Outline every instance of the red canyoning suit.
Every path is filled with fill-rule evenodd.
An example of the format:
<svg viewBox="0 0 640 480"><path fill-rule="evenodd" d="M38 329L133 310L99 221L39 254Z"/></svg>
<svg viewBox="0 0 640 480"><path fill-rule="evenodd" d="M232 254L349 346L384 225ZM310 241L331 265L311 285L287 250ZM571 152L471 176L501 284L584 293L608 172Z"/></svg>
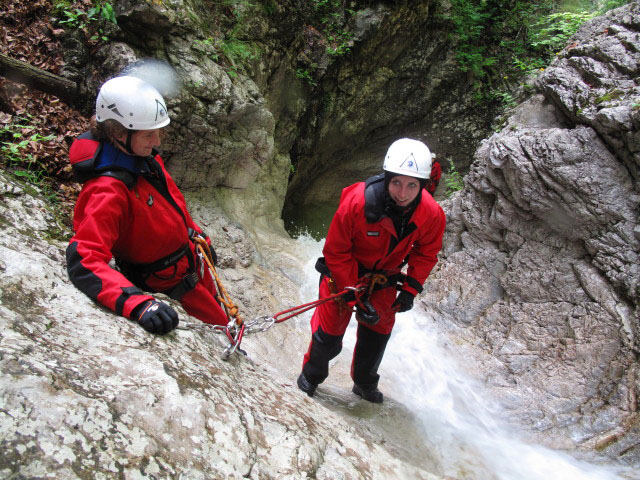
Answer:
<svg viewBox="0 0 640 480"><path fill-rule="evenodd" d="M433 196L437 188L442 175L442 171L440 163L436 160L433 160L432 166L430 174L430 181L427 186L427 189L432 196Z"/></svg>
<svg viewBox="0 0 640 480"><path fill-rule="evenodd" d="M203 233L188 213L184 198L168 173L160 156L143 158L129 156L119 152L110 144L101 144L85 133L74 142L70 150L70 160L76 173L88 164L91 168L107 155L109 164L86 181L76 203L74 214L74 235L71 239L66 252L68 273L74 285L94 300L118 314L129 318L133 309L140 304L153 298L139 289L141 278L145 290L165 293L179 300L187 312L206 323L225 325L227 321L226 315L216 300L214 282L207 270L203 279L196 271L196 258L195 245L190 239L190 233ZM113 256L123 269L129 278L109 265ZM119 165L124 161L130 167L123 178ZM136 167L131 174L131 165Z"/></svg>
<svg viewBox="0 0 640 480"><path fill-rule="evenodd" d="M382 273L388 276L397 275L408 255L408 271L401 288L415 294L422 290L422 285L437 262L437 255L442 245L442 238L445 226L445 215L441 208L430 195L422 195L402 233L398 234L391 218L384 213L384 174L350 186L343 190L338 208L331 223L323 251L330 276L323 276L318 294L322 299L332 293L329 277L335 282L334 292L341 292L345 287L356 285L362 272ZM396 282L372 293L369 300L380 316L378 323L374 325L359 324L351 374L355 383L372 387L377 385L378 379L377 370L395 321L395 311L390 307L396 298ZM352 315L352 307L332 300L317 307L311 319L312 340L303 362L303 372L308 381L318 384L325 380L328 374L328 362L340 352L342 339Z"/></svg>

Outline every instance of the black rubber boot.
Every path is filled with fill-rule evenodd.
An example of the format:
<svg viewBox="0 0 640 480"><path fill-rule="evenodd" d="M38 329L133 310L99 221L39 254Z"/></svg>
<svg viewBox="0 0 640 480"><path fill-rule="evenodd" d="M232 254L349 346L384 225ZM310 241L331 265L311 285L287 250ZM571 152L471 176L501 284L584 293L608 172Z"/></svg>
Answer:
<svg viewBox="0 0 640 480"><path fill-rule="evenodd" d="M351 376L355 384L366 390L376 389L380 377L377 372L383 357L384 353L390 334L380 334L359 323L357 331L357 339L352 362Z"/></svg>
<svg viewBox="0 0 640 480"><path fill-rule="evenodd" d="M376 386L366 386L355 384L353 385L352 392L360 397L365 400L374 403L383 403L383 395Z"/></svg>
<svg viewBox="0 0 640 480"><path fill-rule="evenodd" d="M342 348L342 335L336 336L325 333L320 327L313 333L308 355L308 361L303 365L302 372L306 380L311 384L316 386L321 383L328 377L329 371L329 362L339 354Z"/></svg>
<svg viewBox="0 0 640 480"><path fill-rule="evenodd" d="M304 392L310 397L314 395L317 385L309 382L302 372L297 379L297 384L298 388Z"/></svg>

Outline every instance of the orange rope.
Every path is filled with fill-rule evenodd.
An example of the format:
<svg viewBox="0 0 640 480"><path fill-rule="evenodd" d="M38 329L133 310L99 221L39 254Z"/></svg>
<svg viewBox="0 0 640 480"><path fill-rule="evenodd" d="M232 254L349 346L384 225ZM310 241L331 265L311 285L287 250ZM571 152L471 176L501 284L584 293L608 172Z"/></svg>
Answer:
<svg viewBox="0 0 640 480"><path fill-rule="evenodd" d="M228 317L235 319L238 326L240 326L244 323L239 314L239 309L231 299L223 285L213 263L208 244L204 238L197 236L193 239L196 243L196 248L202 255L206 262L208 267L214 278L217 286L218 294L216 297L225 308Z"/></svg>
<svg viewBox="0 0 640 480"><path fill-rule="evenodd" d="M386 275L382 274L372 274L371 277L369 285L368 293L370 296L373 291L376 284L386 284L388 280Z"/></svg>

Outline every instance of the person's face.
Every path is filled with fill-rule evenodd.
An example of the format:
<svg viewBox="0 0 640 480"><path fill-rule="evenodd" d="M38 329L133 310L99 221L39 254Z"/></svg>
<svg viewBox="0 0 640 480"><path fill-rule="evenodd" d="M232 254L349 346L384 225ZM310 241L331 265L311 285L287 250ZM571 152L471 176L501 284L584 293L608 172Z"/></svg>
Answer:
<svg viewBox="0 0 640 480"><path fill-rule="evenodd" d="M416 198L420 191L420 183L417 178L400 175L392 178L389 183L388 189L391 199L399 206L403 207L407 206Z"/></svg>
<svg viewBox="0 0 640 480"><path fill-rule="evenodd" d="M131 144L131 149L135 155L144 157L149 155L152 153L152 149L161 145L160 133L160 129L154 129L150 130L143 130L137 131L132 135ZM118 139L123 143L126 143L127 134L123 133Z"/></svg>

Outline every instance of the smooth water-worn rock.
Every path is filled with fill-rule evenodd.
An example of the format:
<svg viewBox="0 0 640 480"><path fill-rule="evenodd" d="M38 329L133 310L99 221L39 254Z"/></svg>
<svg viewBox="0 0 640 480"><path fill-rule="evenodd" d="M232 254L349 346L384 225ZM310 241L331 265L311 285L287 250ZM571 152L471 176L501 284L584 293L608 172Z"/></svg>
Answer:
<svg viewBox="0 0 640 480"><path fill-rule="evenodd" d="M531 426L533 431L544 432L544 441L561 445L595 446L634 465L639 462L637 397L640 389L639 352L640 280L640 199L637 145L640 92L637 82L640 74L640 4L635 2L586 24L537 80L538 92L517 108L502 131L485 140L478 150L462 191L444 205L449 217L442 260L438 271L429 281L422 301L439 315L445 329L449 321L463 327L465 340L499 360L503 367L497 368L494 362L484 372L485 378L506 401L513 415Z"/></svg>
<svg viewBox="0 0 640 480"><path fill-rule="evenodd" d="M512 420L528 427L542 443L569 448L596 449L634 465L640 464L638 404L640 202L638 169L640 149L639 38L640 3L635 2L587 24L536 81L536 93L516 108L503 129L480 144L463 191L444 203L448 223L441 260L416 304L436 318L441 331L464 344L469 366L502 398ZM237 357L231 364L219 361L219 338L196 330L180 330L166 337L152 337L135 325L97 307L67 282L61 243L47 235L57 228L44 203L11 181L1 181L0 286L0 424L3 452L0 468L3 476L41 477L48 472L60 478L160 477L297 478L303 474L320 478L429 478L428 467L415 460L429 452L407 456L388 442L394 435L375 436L359 422L350 422L302 396L292 385L309 333L284 327L245 339L256 363ZM280 216L291 171L290 151L310 162L298 170L290 195L330 201L321 191L349 178L349 170L361 172L379 160L389 138L401 129L418 134L442 133L443 145L459 145L459 132L471 133L469 146L484 136L481 122L460 104L453 79L460 80L440 37L412 16L412 24L400 21L413 7L429 17L428 2L369 7L357 13L356 64L328 59L321 37L304 25L304 14L279 1L271 19L256 18L252 27L265 48L249 77L231 71L228 59L220 61L203 24L214 21L194 2L140 2L116 1L118 39L130 42L110 44L89 56L74 41L66 74L80 80L92 99L99 83L93 65L106 77L146 55L169 60L186 82L177 96L168 97L172 121L165 144L168 168L186 191L193 213L218 246L222 276L248 319L296 304L300 273ZM315 91L296 76L298 61L317 60L325 96L312 101ZM406 42L416 28L425 32L414 45ZM324 175L324 168L334 161L345 166ZM396 71L406 71L414 83L406 84ZM428 70L430 82L419 85Z"/></svg>
<svg viewBox="0 0 640 480"><path fill-rule="evenodd" d="M232 478L274 479L397 478L436 479L429 472L402 459L368 429L330 411L297 390L291 378L277 376L259 364L235 354L229 361L221 361L222 337L201 329L179 329L164 337L148 334L136 324L99 307L71 285L66 274L63 242L46 238L56 225L46 203L0 173L0 215L3 225L0 235L0 444L0 475L4 478L187 478L191 479ZM240 297L248 317L254 311L271 312L293 297L285 291L295 291L286 276L261 270L259 256L252 252L241 229L229 224L216 238L225 280L234 294L243 289L257 293ZM183 324L203 325L180 310ZM210 215L202 218L212 226L218 219ZM275 281L269 286L258 287L267 277ZM286 272L286 253L279 266Z"/></svg>

